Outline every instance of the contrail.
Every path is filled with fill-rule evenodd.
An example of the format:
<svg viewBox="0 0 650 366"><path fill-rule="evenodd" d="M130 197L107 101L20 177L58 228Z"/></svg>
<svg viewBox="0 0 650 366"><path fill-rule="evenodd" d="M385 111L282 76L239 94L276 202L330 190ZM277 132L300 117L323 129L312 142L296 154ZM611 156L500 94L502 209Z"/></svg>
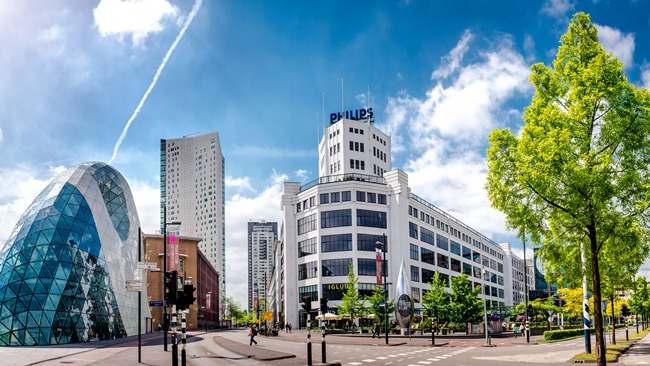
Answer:
<svg viewBox="0 0 650 366"><path fill-rule="evenodd" d="M127 122L117 142L116 142L112 156L108 163L110 165L115 158L121 144L124 139L131 124L139 113L144 103L155 86L162 71L171 55L174 51L202 4L202 0L196 0L184 24L172 45L170 47L158 68L150 85L143 96L135 110Z"/></svg>

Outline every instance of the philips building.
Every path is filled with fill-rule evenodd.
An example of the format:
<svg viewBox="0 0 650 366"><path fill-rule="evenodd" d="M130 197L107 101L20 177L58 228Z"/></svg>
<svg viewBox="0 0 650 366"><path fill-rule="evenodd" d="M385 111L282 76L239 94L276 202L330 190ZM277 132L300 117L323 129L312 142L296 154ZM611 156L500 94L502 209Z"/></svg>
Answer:
<svg viewBox="0 0 650 366"><path fill-rule="evenodd" d="M488 307L493 309L502 308L524 298L512 295L511 252L506 253L502 247L476 230L411 192L407 174L391 167L391 138L371 124L372 112L370 109L333 114L319 146L319 179L305 185L289 182L285 183L281 205L284 212L283 234L275 262L281 265L274 287L279 319L304 326L306 315L299 307L302 296L311 296L312 319L319 313L319 298L328 298L330 310L342 299L347 287L348 263L354 264L355 276L359 276L358 289L362 295L369 295L377 285L378 266L387 277L389 298L395 298L400 266L403 262L410 285L416 313L420 312L422 291L429 289L429 283L436 270L441 273L450 288L450 279L466 272L474 286L480 286ZM376 242L382 242L386 251L384 265L377 265Z"/></svg>
<svg viewBox="0 0 650 366"><path fill-rule="evenodd" d="M103 163L82 163L62 172L42 191L19 220L9 238L0 249L0 346L64 344L89 341L93 339L110 339L138 334L138 293L125 291L125 281L137 277L139 219L130 189L123 176L110 166ZM149 317L146 292L143 297L143 317Z"/></svg>

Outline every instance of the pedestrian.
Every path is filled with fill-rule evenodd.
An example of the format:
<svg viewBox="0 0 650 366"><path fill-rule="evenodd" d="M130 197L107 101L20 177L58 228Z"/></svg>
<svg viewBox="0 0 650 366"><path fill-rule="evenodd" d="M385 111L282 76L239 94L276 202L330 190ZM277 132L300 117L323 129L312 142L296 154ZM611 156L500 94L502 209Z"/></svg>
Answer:
<svg viewBox="0 0 650 366"><path fill-rule="evenodd" d="M288 325L289 332L290 334L292 330L292 326L290 322Z"/></svg>
<svg viewBox="0 0 650 366"><path fill-rule="evenodd" d="M252 345L254 342L255 344L256 346L257 344L257 340L256 342L254 338L257 334L257 331L255 327L253 326L251 326L249 330L249 334L250 340L249 345L253 346Z"/></svg>
<svg viewBox="0 0 650 366"><path fill-rule="evenodd" d="M379 337L380 339L380 327L379 323L375 323L375 325L373 329L373 334L372 338L374 339L376 335L378 339Z"/></svg>
<svg viewBox="0 0 650 366"><path fill-rule="evenodd" d="M516 323L515 323L513 327L513 332L515 336L516 339L518 335L518 327Z"/></svg>
<svg viewBox="0 0 650 366"><path fill-rule="evenodd" d="M285 326L285 333L289 333L289 323L286 323Z"/></svg>

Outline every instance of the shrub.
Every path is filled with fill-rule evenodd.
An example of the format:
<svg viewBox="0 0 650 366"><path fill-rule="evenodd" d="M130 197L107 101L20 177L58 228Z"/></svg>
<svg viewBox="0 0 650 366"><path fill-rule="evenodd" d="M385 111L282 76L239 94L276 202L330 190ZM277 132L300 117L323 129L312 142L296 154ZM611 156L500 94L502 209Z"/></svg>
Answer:
<svg viewBox="0 0 650 366"><path fill-rule="evenodd" d="M570 330L562 330L544 331L544 340L550 341L551 340L558 340L570 338L579 336L584 334L584 329L572 329ZM590 334L594 334L595 332L594 328L590 328Z"/></svg>

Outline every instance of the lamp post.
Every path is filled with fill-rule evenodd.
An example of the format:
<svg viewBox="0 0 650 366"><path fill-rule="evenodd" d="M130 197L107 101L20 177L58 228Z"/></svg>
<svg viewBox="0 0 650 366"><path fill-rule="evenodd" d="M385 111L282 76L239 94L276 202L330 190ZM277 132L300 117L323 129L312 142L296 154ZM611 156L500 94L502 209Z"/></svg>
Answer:
<svg viewBox="0 0 650 366"><path fill-rule="evenodd" d="M210 302L211 300L211 291L207 291L209 292L206 292L206 298L205 315L205 319L206 325L205 323L206 329L206 333L210 332L209 331L208 324L208 308L211 308L211 306L208 306L208 298Z"/></svg>
<svg viewBox="0 0 650 366"><path fill-rule="evenodd" d="M523 238L523 247L524 269L524 289L525 295L524 293L525 301L525 317L526 315L525 324L525 329L526 339L527 343L530 343L529 320L528 297L529 297L528 286L528 277L526 255L526 247L525 232ZM586 352L590 354L590 351Z"/></svg>
<svg viewBox="0 0 650 366"><path fill-rule="evenodd" d="M387 345L389 344L388 337L388 293L386 275L385 271L383 271L383 266L385 262L385 248L386 236L384 233L383 238L383 242L377 241L374 246L379 250L382 257L382 261L381 266L383 274L384 299L384 312L385 344Z"/></svg>
<svg viewBox="0 0 650 366"><path fill-rule="evenodd" d="M163 319L164 327L163 325L164 335L164 351L168 351L168 342L167 338L169 325L167 315L167 303L164 298L165 284L165 274L167 271L167 225L175 225L177 226L181 224L180 221L167 222L166 203L163 209L163 269L162 283L163 293Z"/></svg>
<svg viewBox="0 0 650 366"><path fill-rule="evenodd" d="M484 331L485 335L486 345L489 345L488 330L487 309L486 303L487 299L487 295L485 292L485 277L487 276L487 272L483 265L483 277L482 275L483 288L482 293L483 291L483 297L484 319Z"/></svg>

